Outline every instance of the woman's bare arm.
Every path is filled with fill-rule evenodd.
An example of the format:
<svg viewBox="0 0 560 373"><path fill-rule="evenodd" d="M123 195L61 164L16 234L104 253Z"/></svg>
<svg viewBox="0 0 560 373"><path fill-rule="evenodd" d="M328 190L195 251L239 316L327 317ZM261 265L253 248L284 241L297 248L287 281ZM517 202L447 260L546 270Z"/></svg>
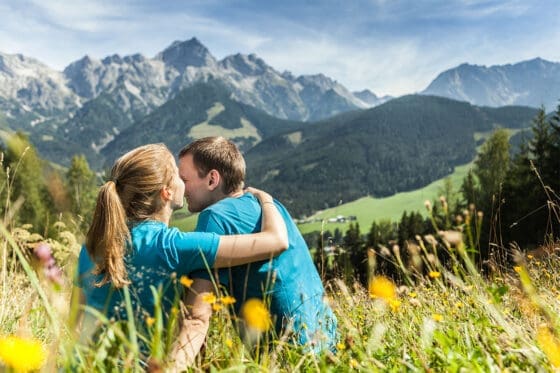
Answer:
<svg viewBox="0 0 560 373"><path fill-rule="evenodd" d="M266 192L253 188L246 189L255 195L258 199L261 205L262 211L262 221L261 232L252 234L221 236L217 254L214 264L215 268L229 267L261 260L265 260L277 255L287 249L288 245L288 238L286 225L281 215L275 205L271 196Z"/></svg>

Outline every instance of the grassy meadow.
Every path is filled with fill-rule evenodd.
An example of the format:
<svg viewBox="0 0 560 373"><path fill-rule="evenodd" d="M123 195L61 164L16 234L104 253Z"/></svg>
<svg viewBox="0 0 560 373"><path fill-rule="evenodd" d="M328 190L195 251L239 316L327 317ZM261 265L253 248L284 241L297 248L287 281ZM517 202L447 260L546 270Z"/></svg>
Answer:
<svg viewBox="0 0 560 373"><path fill-rule="evenodd" d="M246 323L251 327L250 319L255 322L251 341L241 339L236 329L238 317L232 313L232 298L219 292L216 297L206 299L214 309L206 346L188 371L197 372L219 371L238 372L403 372L554 372L560 370L560 241L530 252L517 247L513 262L489 262L483 271L471 261L476 249L470 230L468 211L452 230L440 231L438 236L419 236L405 248L387 244L379 253L369 250L367 254L367 280L362 283L336 276L324 281L327 292L324 302L329 302L338 319L338 339L336 350L314 354L288 343L288 336L272 336L268 330L272 320L266 308L247 312ZM78 253L84 238L76 216L65 216L59 221L51 221L48 238L28 224L17 224L16 219L19 200L15 202L0 221L0 372L57 371L90 372L178 372L169 356L183 309L176 303L165 323L158 306L154 315L135 316L129 300L126 305L128 321L114 322L92 309L79 307L71 298ZM442 192L444 181L440 180L422 189L382 199L366 198L317 213L313 218L318 221L299 225L302 231L346 229L345 223L327 223L329 217L355 215L362 228L368 227L375 220L400 218L403 211L421 211L428 214L423 201L436 199ZM85 314L97 331L92 339L80 338L80 331L87 325L77 322L79 313ZM186 230L192 230L197 217L176 213L174 224ZM449 179L456 191L471 165L458 166ZM392 263L397 272L394 280L382 275L383 261ZM190 278L175 279L178 285L190 287ZM324 257L340 254L320 251ZM153 287L155 297L159 290Z"/></svg>
<svg viewBox="0 0 560 373"><path fill-rule="evenodd" d="M337 351L314 355L291 345L281 336L269 344L266 337L250 347L243 343L235 330L233 317L223 295L211 301L215 304L207 346L191 371L334 371L553 371L560 367L560 262L555 254L519 253L515 264L497 266L483 277L468 258L469 248L458 232L445 232L438 241L433 237L418 237L417 245L422 249L417 258L424 270L401 267L403 283L399 284L377 274L374 254L369 256L370 278L367 289L357 283L346 283L336 278L326 283L327 299L339 319ZM0 245L2 251L0 314L0 360L4 366L3 371L53 371L57 369L79 371L160 371L168 369L166 357L172 341L173 320L169 325L162 324L158 315L124 324L112 322L88 310L104 328L93 340L79 342L70 324L77 307L70 304L72 278L81 239L67 224L56 222L56 236L44 239L29 226L15 227L2 223ZM33 253L42 242L49 245L61 273L53 278ZM445 266L436 259L443 249L451 259ZM141 354L138 345L148 344L150 358ZM399 248L393 248L392 260L399 263Z"/></svg>

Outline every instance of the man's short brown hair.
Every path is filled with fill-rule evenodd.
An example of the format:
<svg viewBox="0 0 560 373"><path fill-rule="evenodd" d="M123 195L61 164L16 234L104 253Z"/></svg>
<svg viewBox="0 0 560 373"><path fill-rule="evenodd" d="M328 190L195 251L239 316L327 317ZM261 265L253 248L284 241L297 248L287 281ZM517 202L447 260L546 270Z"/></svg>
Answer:
<svg viewBox="0 0 560 373"><path fill-rule="evenodd" d="M179 159L189 154L192 155L194 164L198 171L199 177L204 177L213 169L217 170L220 174L223 181L223 193L228 194L243 188L244 184L246 164L243 156L237 147L232 141L220 136L206 137L197 140L185 146L179 153Z"/></svg>

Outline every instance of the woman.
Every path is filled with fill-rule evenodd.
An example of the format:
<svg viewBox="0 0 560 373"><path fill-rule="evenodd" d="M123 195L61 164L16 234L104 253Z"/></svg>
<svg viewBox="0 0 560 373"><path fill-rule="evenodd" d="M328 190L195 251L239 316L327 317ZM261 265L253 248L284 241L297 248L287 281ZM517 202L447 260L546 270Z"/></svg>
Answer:
<svg viewBox="0 0 560 373"><path fill-rule="evenodd" d="M152 144L139 147L127 153L117 160L112 169L110 179L100 189L94 214L85 245L80 254L78 271L79 275L78 283L82 289L80 299L89 306L103 313L110 319L127 319L125 286L130 296L133 313L138 320L154 318L157 306L151 286L162 292L162 309L164 318L168 317L173 305L180 297L179 280L193 271L213 267L218 268L232 266L269 258L282 252L288 245L286 227L270 196L264 192L252 189L263 207L262 232L248 235L220 236L210 233L185 233L168 226L173 211L183 206L184 183L180 180L174 157L164 144Z"/></svg>

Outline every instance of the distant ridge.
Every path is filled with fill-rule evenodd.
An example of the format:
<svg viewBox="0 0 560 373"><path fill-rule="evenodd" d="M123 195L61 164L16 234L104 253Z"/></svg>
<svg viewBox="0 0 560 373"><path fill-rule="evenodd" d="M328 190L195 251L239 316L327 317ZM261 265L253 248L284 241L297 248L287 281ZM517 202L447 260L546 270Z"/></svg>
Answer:
<svg viewBox="0 0 560 373"><path fill-rule="evenodd" d="M421 93L441 96L469 102L475 105L496 107L508 105L521 105L535 107L545 106L547 111L553 111L559 103L560 93L560 63L552 62L539 58L513 64L499 65L489 67L469 64L465 63L455 68L443 72Z"/></svg>

